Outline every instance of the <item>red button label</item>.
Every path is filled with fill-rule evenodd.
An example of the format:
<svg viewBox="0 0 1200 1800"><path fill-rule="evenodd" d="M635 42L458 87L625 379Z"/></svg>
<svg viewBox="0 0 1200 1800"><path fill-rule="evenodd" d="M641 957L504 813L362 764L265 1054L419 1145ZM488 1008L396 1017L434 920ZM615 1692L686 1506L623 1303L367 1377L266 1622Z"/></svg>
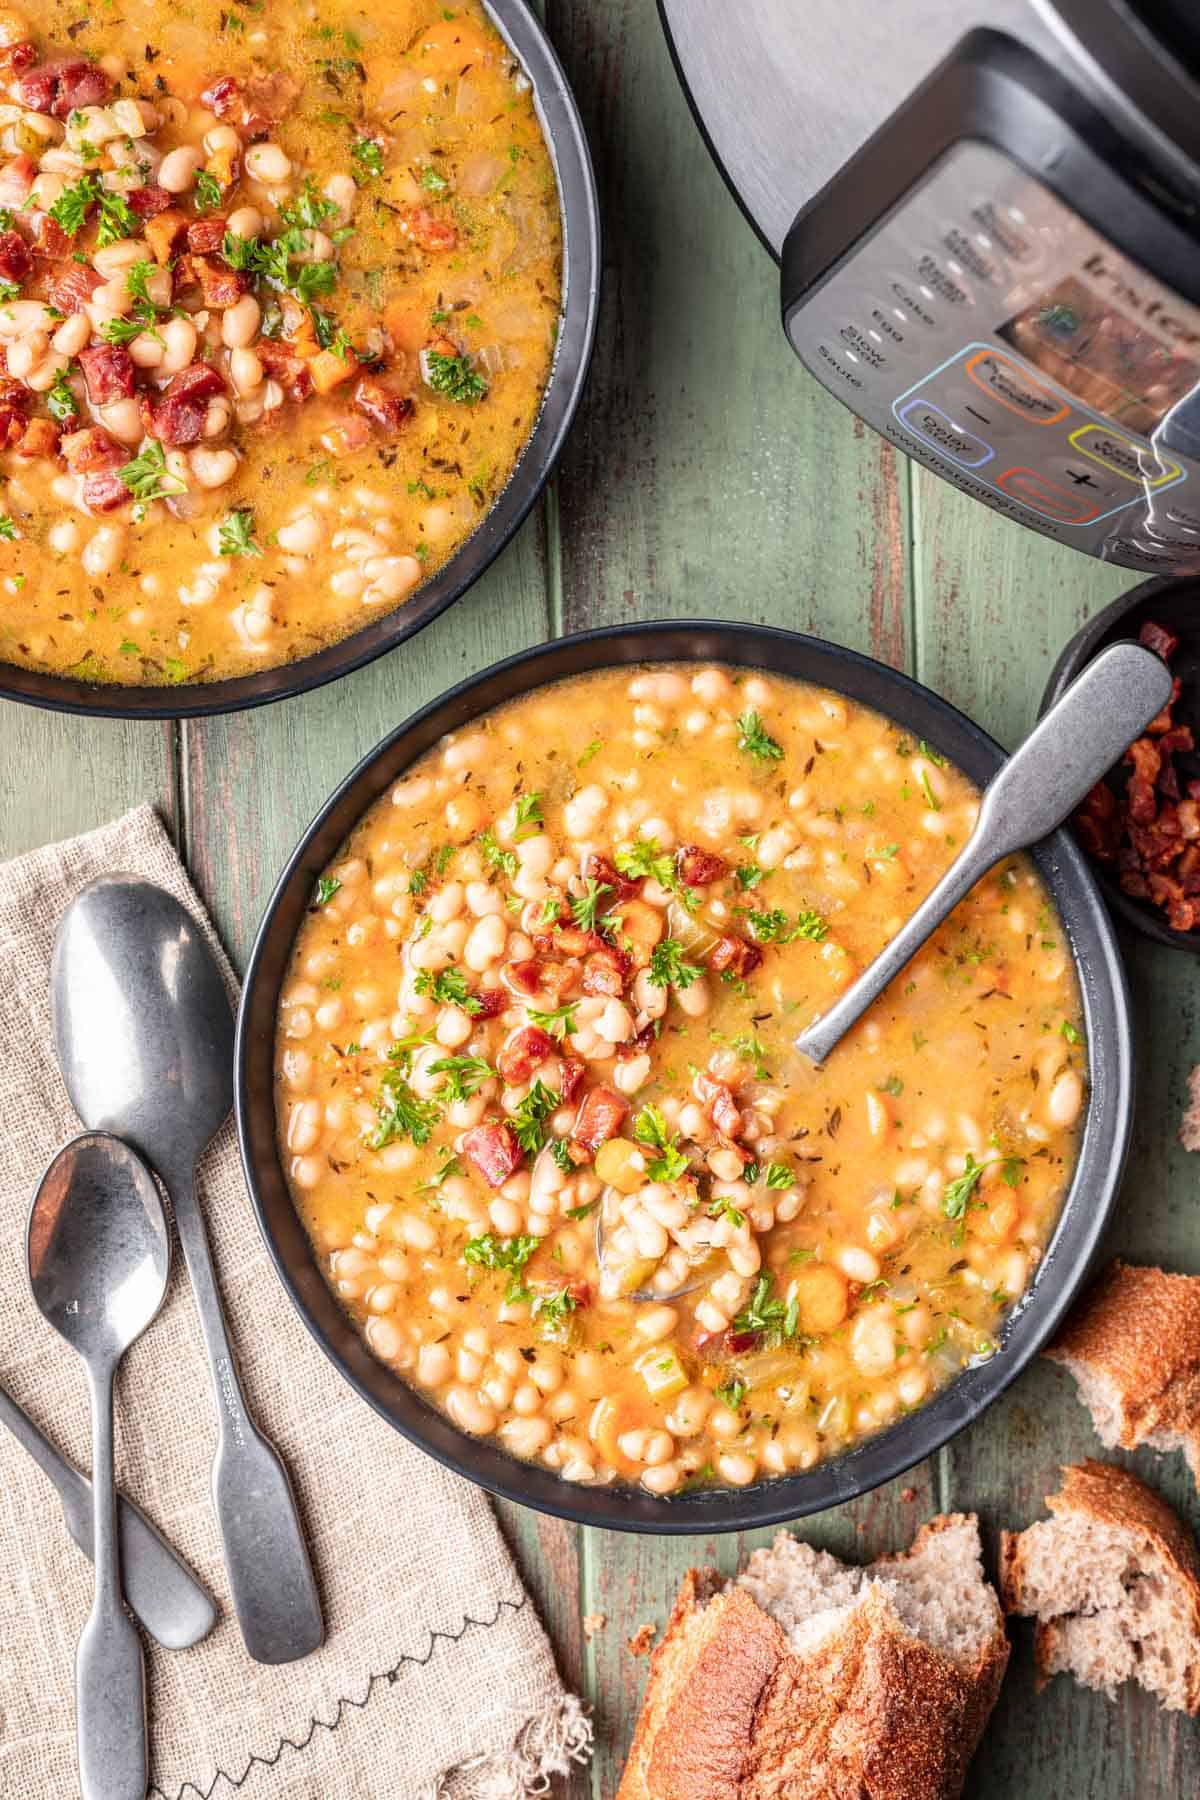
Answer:
<svg viewBox="0 0 1200 1800"><path fill-rule="evenodd" d="M1045 516L1067 523L1081 524L1099 516L1101 507L1080 493L1070 491L1039 472L1024 466L1013 466L997 476L996 486L1002 491L1031 509Z"/></svg>

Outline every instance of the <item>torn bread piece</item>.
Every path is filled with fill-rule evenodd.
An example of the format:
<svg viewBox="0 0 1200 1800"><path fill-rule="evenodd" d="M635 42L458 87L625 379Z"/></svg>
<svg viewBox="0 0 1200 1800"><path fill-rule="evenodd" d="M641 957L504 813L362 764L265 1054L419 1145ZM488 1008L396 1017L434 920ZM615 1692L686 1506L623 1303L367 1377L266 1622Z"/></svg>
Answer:
<svg viewBox="0 0 1200 1800"><path fill-rule="evenodd" d="M1158 1268L1130 1265L1115 1260L1070 1315L1067 1324L1044 1354L1070 1371L1104 1447L1131 1449L1144 1445L1165 1452L1181 1448L1200 1488L1200 1277L1167 1273Z"/></svg>
<svg viewBox="0 0 1200 1800"><path fill-rule="evenodd" d="M1002 1532L1000 1574L1004 1610L1037 1618L1035 1653L1040 1687L1058 1672L1071 1672L1083 1686L1104 1690L1111 1699L1120 1683L1132 1678L1157 1695L1165 1710L1200 1711L1200 1565L1193 1538L1170 1508L1134 1475L1113 1465L1090 1461L1063 1469L1062 1490L1045 1501L1054 1517L1016 1533Z"/></svg>
<svg viewBox="0 0 1200 1800"><path fill-rule="evenodd" d="M654 1655L646 1696L617 1800L861 1800L956 1800L1005 1673L1009 1650L997 1598L983 1576L977 1523L972 1515L936 1518L920 1530L910 1550L858 1569L781 1532L771 1549L756 1551L740 1579L727 1584L713 1571L691 1572L685 1580L663 1640Z"/></svg>

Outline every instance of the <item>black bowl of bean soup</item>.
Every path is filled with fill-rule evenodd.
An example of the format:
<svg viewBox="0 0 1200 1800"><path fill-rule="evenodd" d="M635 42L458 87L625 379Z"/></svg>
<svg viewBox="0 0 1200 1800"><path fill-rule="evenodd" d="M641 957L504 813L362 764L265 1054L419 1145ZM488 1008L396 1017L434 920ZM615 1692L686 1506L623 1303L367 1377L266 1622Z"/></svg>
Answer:
<svg viewBox="0 0 1200 1800"><path fill-rule="evenodd" d="M777 629L705 622L638 625L549 643L492 667L417 714L360 763L310 827L275 889L252 955L238 1026L238 1114L242 1153L260 1223L293 1302L354 1390L415 1443L492 1491L589 1524L672 1533L746 1528L817 1511L867 1490L934 1452L1000 1394L1053 1331L1084 1275L1116 1195L1131 1122L1131 1042L1125 987L1109 921L1079 850L1065 832L990 874L821 1070L798 1058L792 1042L887 939L956 853L1003 753L972 722L903 675L856 653Z"/></svg>
<svg viewBox="0 0 1200 1800"><path fill-rule="evenodd" d="M591 352L598 292L598 214L589 155L571 92L541 25L523 0L401 0L381 10L350 0L266 0L240 14L206 1L183 12L144 0L85 16L62 0L37 11L5 6L0 26L0 695L62 710L126 716L185 716L257 704L323 684L404 641L461 595L507 542L539 494L574 414Z"/></svg>

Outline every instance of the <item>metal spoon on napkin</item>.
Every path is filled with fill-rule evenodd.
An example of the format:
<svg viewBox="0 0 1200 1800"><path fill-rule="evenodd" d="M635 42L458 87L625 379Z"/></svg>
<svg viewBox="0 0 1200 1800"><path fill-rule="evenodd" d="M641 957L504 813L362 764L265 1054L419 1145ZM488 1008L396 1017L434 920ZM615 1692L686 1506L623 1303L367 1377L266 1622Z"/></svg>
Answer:
<svg viewBox="0 0 1200 1800"><path fill-rule="evenodd" d="M117 1516L122 1576L127 1603L146 1629L165 1648L181 1650L205 1639L216 1620L216 1605L180 1557L135 1504L118 1491ZM86 1557L93 1561L92 1484L67 1461L5 1390L0 1387L0 1419L57 1489L68 1533Z"/></svg>
<svg viewBox="0 0 1200 1800"><path fill-rule="evenodd" d="M1172 678L1166 665L1157 655L1132 643L1117 643L1088 665L996 774L984 792L975 828L962 851L893 939L835 1003L795 1040L797 1050L819 1065L903 969L971 888L999 861L1049 835L1070 814L1172 697Z"/></svg>
<svg viewBox="0 0 1200 1800"><path fill-rule="evenodd" d="M138 1148L160 1176L169 1193L204 1335L218 1414L218 1446L213 1468L213 1494L235 1609L247 1650L260 1663L292 1662L318 1648L324 1635L318 1592L287 1472L278 1454L250 1417L229 1336L195 1184L195 1164L232 1108L234 1019L217 963L191 915L166 891L137 877L117 874L100 878L77 895L59 924L52 964L52 1010L58 1055L70 1097L85 1126L114 1132Z"/></svg>
<svg viewBox="0 0 1200 1800"><path fill-rule="evenodd" d="M95 1591L93 1608L79 1640L76 1658L76 1724L81 1800L144 1800L148 1779L144 1664L140 1635L123 1606L114 1473L113 1382L121 1358L157 1314L165 1294L170 1264L170 1234L156 1185L148 1169L128 1146L105 1134L89 1134L67 1145L51 1162L34 1197L26 1232L30 1290L43 1316L85 1361L91 1393Z"/></svg>

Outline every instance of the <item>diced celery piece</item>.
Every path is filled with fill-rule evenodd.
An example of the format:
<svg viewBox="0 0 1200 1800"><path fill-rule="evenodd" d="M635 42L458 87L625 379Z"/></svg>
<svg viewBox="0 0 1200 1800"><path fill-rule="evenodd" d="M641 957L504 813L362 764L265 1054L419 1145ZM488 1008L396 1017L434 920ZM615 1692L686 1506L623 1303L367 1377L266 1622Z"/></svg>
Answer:
<svg viewBox="0 0 1200 1800"><path fill-rule="evenodd" d="M637 1365L649 1394L655 1398L671 1398L688 1386L688 1378L675 1351L668 1347L657 1346L639 1359Z"/></svg>

